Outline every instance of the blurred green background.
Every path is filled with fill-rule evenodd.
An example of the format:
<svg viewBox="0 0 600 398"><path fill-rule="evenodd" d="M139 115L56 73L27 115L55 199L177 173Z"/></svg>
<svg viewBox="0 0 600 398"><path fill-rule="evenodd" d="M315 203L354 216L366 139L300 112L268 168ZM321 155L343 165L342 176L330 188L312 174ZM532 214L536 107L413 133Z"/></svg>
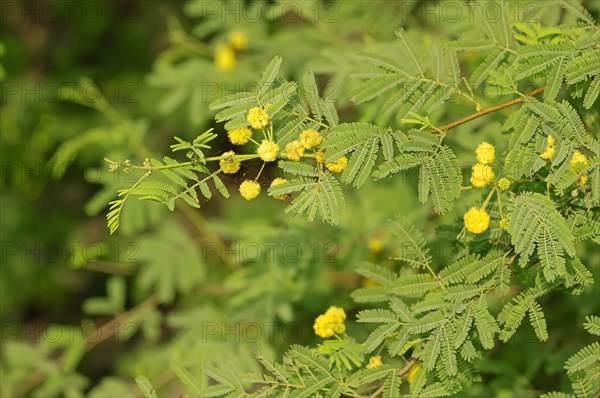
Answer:
<svg viewBox="0 0 600 398"><path fill-rule="evenodd" d="M283 55L285 76L298 79L307 68L321 76L323 94L338 104L342 120L377 120L378 104L366 105L358 112L345 95L353 83L348 77L357 51L389 49L395 27L404 26L425 46L436 36L450 39L469 30L469 23L439 24L419 13L433 1L323 2L251 2L262 11L259 18L238 18L245 2L159 0L139 1L8 0L1 3L0 53L1 75L0 109L2 184L0 199L2 249L0 291L3 395L76 396L83 390L101 396L126 395L134 374L141 373L168 386L167 362L175 356L204 352L208 362L235 354L241 370L257 368L250 358L257 348L277 356L291 343L284 338L249 343L246 347L219 340L209 344L195 340L201 320L222 321L231 320L277 322L281 325L300 325L299 343L310 343L312 319L331 303L351 307L350 291L364 282L351 272L358 261L368 259L386 262L395 249L385 226L388 218L400 211L416 222L428 237L444 236L434 230L429 209L417 203L415 174L367 186L349 196L349 204L340 226L310 225L283 215L283 206L264 197L249 205L236 197L226 201L215 199L198 211L184 208L171 213L158 204L145 203L126 209L119 234L109 237L105 216L107 203L114 198L117 189L131 182L108 172L104 158L137 160L166 153L174 135L190 140L213 125L220 134L223 126L215 125L207 104L220 95L256 81L273 55ZM543 345L525 332L526 351L518 340L493 353L497 362L484 369L488 385L468 396L534 396L536 391L562 388L562 363L588 338L578 327L584 314L599 313L597 284L575 312L569 300L551 296L546 304L549 329L568 324ZM173 298L159 303L137 323L135 333L105 342L101 348L85 354L73 350L73 369L57 366L54 346L44 347L44 330L53 325L100 325L161 291ZM301 255L288 262L284 256L273 261L249 257L238 248L254 242L301 245ZM477 121L449 139L468 162L476 142L474 132L484 121ZM234 61L220 65L217 51L231 40L231 34L242 34L248 44L235 50ZM184 279L165 286L159 270L179 270L181 280L193 274L191 287ZM501 145L499 121L485 121L490 142ZM596 281L599 275L597 247L582 248L593 262ZM440 245L436 257L442 267L452 252ZM215 154L230 149L226 139L220 138ZM585 3L597 18L600 2L590 1ZM233 192L244 175L228 179ZM463 61L467 69L481 60L474 56ZM206 258L206 244L219 249ZM452 107L438 118L452 119ZM466 198L455 214L460 214L469 202ZM452 223L454 213L443 219Z"/></svg>

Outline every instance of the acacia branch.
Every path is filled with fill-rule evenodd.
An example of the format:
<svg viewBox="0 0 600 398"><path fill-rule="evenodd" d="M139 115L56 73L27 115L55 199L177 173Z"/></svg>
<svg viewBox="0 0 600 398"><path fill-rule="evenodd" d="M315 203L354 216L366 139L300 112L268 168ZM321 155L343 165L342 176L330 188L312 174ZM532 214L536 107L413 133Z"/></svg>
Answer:
<svg viewBox="0 0 600 398"><path fill-rule="evenodd" d="M87 336L84 337L86 344L85 351L89 352L98 345L111 337L125 324L131 321L145 312L156 307L160 302L157 296L153 295L146 300L130 310L120 314L110 321L100 327L97 331L94 339ZM40 370L37 370L29 375L24 381L22 385L16 391L19 396L23 396L29 391L41 383L46 378L46 373ZM59 368L61 364L61 358L55 359L55 363Z"/></svg>
<svg viewBox="0 0 600 398"><path fill-rule="evenodd" d="M412 368L416 363L418 361L414 358L411 358L398 372L397 377L401 377L407 374ZM371 395L367 398L377 398L384 390L384 386L382 385Z"/></svg>
<svg viewBox="0 0 600 398"><path fill-rule="evenodd" d="M86 337L86 352L90 351L98 345L113 336L125 324L131 321L148 310L154 309L159 303L158 296L154 295L130 310L121 314L120 314L110 321L102 326L97 330L96 336L100 337L90 339L87 335Z"/></svg>
<svg viewBox="0 0 600 398"><path fill-rule="evenodd" d="M428 131L429 133L434 134L447 131L462 124L466 123L480 117L485 115L499 110L510 106L515 104L524 102L526 97L531 97L536 95L544 91L545 87L546 86L542 86L524 95L509 101L507 101L498 105L482 109L481 110L470 115L455 121L442 126L440 128Z"/></svg>

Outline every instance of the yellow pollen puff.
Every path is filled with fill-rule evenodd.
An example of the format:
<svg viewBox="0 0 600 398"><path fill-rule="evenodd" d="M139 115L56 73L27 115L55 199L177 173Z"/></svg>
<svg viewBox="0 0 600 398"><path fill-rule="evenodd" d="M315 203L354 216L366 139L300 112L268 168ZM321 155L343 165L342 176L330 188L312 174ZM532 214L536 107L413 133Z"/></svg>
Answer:
<svg viewBox="0 0 600 398"><path fill-rule="evenodd" d="M315 158L316 162L321 164L324 163L324 159L325 159L324 155L324 151L322 150L320 150L315 153Z"/></svg>
<svg viewBox="0 0 600 398"><path fill-rule="evenodd" d="M504 217L503 216L499 222L499 226L502 230L507 231L508 229L508 220Z"/></svg>
<svg viewBox="0 0 600 398"><path fill-rule="evenodd" d="M344 310L338 307L332 306L325 313L318 316L315 320L313 327L315 334L320 337L327 338L337 334L344 333L345 329L344 320L347 318Z"/></svg>
<svg viewBox="0 0 600 398"><path fill-rule="evenodd" d="M378 286L378 282L372 279L368 278L364 278L362 282L362 286L365 287L367 287Z"/></svg>
<svg viewBox="0 0 600 398"><path fill-rule="evenodd" d="M252 136L252 130L246 126L238 128L236 128L228 131L228 136L231 143L235 145L244 145L249 141Z"/></svg>
<svg viewBox="0 0 600 398"><path fill-rule="evenodd" d="M269 121L268 116L264 109L259 107L255 107L248 110L247 121L253 129L259 129L267 125Z"/></svg>
<svg viewBox="0 0 600 398"><path fill-rule="evenodd" d="M308 129L301 132L299 141L305 149L309 149L318 145L321 143L323 138L322 135L313 129Z"/></svg>
<svg viewBox="0 0 600 398"><path fill-rule="evenodd" d="M380 252L383 248L383 244L381 240L377 238L369 238L367 242L369 249L372 253L376 253Z"/></svg>
<svg viewBox="0 0 600 398"><path fill-rule="evenodd" d="M410 369L410 370L407 376L408 381L412 384L412 383L414 379L421 369L423 367L419 364L415 365Z"/></svg>
<svg viewBox="0 0 600 398"><path fill-rule="evenodd" d="M466 229L470 232L475 234L479 234L487 230L489 226L490 221L490 217L486 210L479 208L473 207L464 214L464 224Z"/></svg>
<svg viewBox="0 0 600 398"><path fill-rule="evenodd" d="M249 180L245 180L240 184L239 191L242 197L248 201L249 201L257 197L261 191L260 184L257 182Z"/></svg>
<svg viewBox="0 0 600 398"><path fill-rule="evenodd" d="M589 165L588 161L586 156L579 151L575 151L571 160L570 159L570 164L573 166L580 164Z"/></svg>
<svg viewBox="0 0 600 398"><path fill-rule="evenodd" d="M270 187L273 187L288 182L288 180L283 178L276 178L271 182ZM274 198L280 200L284 200L286 197L286 195L273 195Z"/></svg>
<svg viewBox="0 0 600 398"><path fill-rule="evenodd" d="M226 45L218 45L215 51L215 55L214 62L217 69L223 71L227 71L233 69L237 61L235 52L230 46Z"/></svg>
<svg viewBox="0 0 600 398"><path fill-rule="evenodd" d="M261 159L265 162L270 162L274 161L277 157L279 150L279 146L272 141L268 140L262 140L262 141L257 150L257 153Z"/></svg>
<svg viewBox="0 0 600 398"><path fill-rule="evenodd" d="M286 154L287 158L291 160L296 161L300 160L304 154L305 149L303 145L298 140L294 140L286 145Z"/></svg>
<svg viewBox="0 0 600 398"><path fill-rule="evenodd" d="M540 155L541 158L547 160L551 159L554 155L555 151L555 141L552 135L549 135L547 138L546 146L544 150Z"/></svg>
<svg viewBox="0 0 600 398"><path fill-rule="evenodd" d="M507 190L510 186L511 185L510 181L506 178L501 178L498 182L498 187L502 190Z"/></svg>
<svg viewBox="0 0 600 398"><path fill-rule="evenodd" d="M370 369L378 367L382 365L382 360L380 355L376 355L369 358L369 361L367 365L366 366L367 369Z"/></svg>
<svg viewBox="0 0 600 398"><path fill-rule="evenodd" d="M578 164L589 165L589 163L586 156L579 151L575 151L574 155L570 161L571 166L570 169L572 172L577 173L577 166ZM583 174L576 183L580 186L583 186L586 182L588 178L588 174Z"/></svg>
<svg viewBox="0 0 600 398"><path fill-rule="evenodd" d="M346 314L344 310L342 308L334 306L332 306L328 308L328 310L324 314L337 322L344 322L346 318Z"/></svg>
<svg viewBox="0 0 600 398"><path fill-rule="evenodd" d="M473 186L478 188L486 186L493 181L495 176L491 166L485 164L477 163L472 168L472 172L471 176L470 181Z"/></svg>
<svg viewBox="0 0 600 398"><path fill-rule="evenodd" d="M476 157L478 162L484 164L490 164L494 161L495 155L495 150L494 146L487 142L483 142L477 147L476 151Z"/></svg>
<svg viewBox="0 0 600 398"><path fill-rule="evenodd" d="M246 48L248 43L248 38L245 32L244 32L240 30L234 30L230 32L229 33L228 38L230 44L233 48L238 50L242 50Z"/></svg>
<svg viewBox="0 0 600 398"><path fill-rule="evenodd" d="M230 174L235 174L240 168L241 164L240 160L234 159L235 151L228 151L230 152L225 152L219 162L220 169L223 173Z"/></svg>
<svg viewBox="0 0 600 398"><path fill-rule="evenodd" d="M346 168L348 161L347 157L343 156L334 161L326 164L326 168L330 171L334 173L339 173L341 172Z"/></svg>

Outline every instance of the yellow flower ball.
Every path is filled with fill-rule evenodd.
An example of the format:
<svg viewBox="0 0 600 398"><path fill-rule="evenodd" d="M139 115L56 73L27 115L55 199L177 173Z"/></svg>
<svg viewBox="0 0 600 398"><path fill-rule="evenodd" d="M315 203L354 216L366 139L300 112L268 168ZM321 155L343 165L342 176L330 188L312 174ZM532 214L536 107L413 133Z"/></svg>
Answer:
<svg viewBox="0 0 600 398"><path fill-rule="evenodd" d="M344 310L341 308L334 306L332 306L328 308L328 309L325 313L325 315L334 320L337 322L344 322L346 318L346 314Z"/></svg>
<svg viewBox="0 0 600 398"><path fill-rule="evenodd" d="M552 135L549 135L547 138L546 145L544 150L540 155L541 158L547 160L551 159L554 155L555 151L555 141Z"/></svg>
<svg viewBox="0 0 600 398"><path fill-rule="evenodd" d="M288 180L283 178L276 178L271 182L270 187L273 187L288 182ZM283 194L285 195L273 195L274 198L279 200L283 200L285 199L287 195Z"/></svg>
<svg viewBox="0 0 600 398"><path fill-rule="evenodd" d="M216 47L214 59L215 67L219 70L224 71L228 71L234 68L237 61L235 52L230 46L226 45L220 45Z"/></svg>
<svg viewBox="0 0 600 398"><path fill-rule="evenodd" d="M245 126L244 127L236 128L228 131L228 136L231 143L235 145L244 145L249 141L252 136L252 131L249 127Z"/></svg>
<svg viewBox="0 0 600 398"><path fill-rule="evenodd" d="M255 107L248 110L247 121L253 129L259 129L267 125L269 121L268 115L265 110L259 107Z"/></svg>
<svg viewBox="0 0 600 398"><path fill-rule="evenodd" d="M369 358L369 361L367 365L366 366L367 369L370 369L378 367L382 365L382 360L380 355L376 355Z"/></svg>
<svg viewBox="0 0 600 398"><path fill-rule="evenodd" d="M375 253L379 253L383 248L383 243L380 239L376 238L369 238L367 241L368 249L369 247L370 252Z"/></svg>
<svg viewBox="0 0 600 398"><path fill-rule="evenodd" d="M491 144L486 142L482 142L476 149L476 157L478 162L484 164L490 164L494 161L495 155L495 147Z"/></svg>
<svg viewBox="0 0 600 398"><path fill-rule="evenodd" d="M248 38L245 32L244 32L240 30L234 30L230 32L229 33L228 38L230 44L233 48L238 50L242 50L246 48L248 43Z"/></svg>
<svg viewBox="0 0 600 398"><path fill-rule="evenodd" d="M228 151L230 152L225 152L219 162L220 169L223 173L230 174L234 174L239 170L241 166L241 161L234 159L235 151Z"/></svg>
<svg viewBox="0 0 600 398"><path fill-rule="evenodd" d="M416 376L420 371L422 367L421 364L415 364L410 370L407 376L408 381L412 384L413 381Z"/></svg>
<svg viewBox="0 0 600 398"><path fill-rule="evenodd" d="M313 129L308 129L301 132L299 140L302 145L305 149L309 149L318 145L322 142L323 137L320 133Z"/></svg>
<svg viewBox="0 0 600 398"><path fill-rule="evenodd" d="M573 155L573 156L570 161L572 171L573 170L575 170L575 166L578 164L590 165L589 164L586 156L579 151L577 149Z"/></svg>
<svg viewBox="0 0 600 398"><path fill-rule="evenodd" d="M500 189L503 190L507 190L510 186L511 185L510 181L506 178L501 178L498 182L497 184Z"/></svg>
<svg viewBox="0 0 600 398"><path fill-rule="evenodd" d="M348 163L348 160L346 156L342 156L334 161L326 164L326 168L330 171L334 173L339 173L343 171L346 167Z"/></svg>
<svg viewBox="0 0 600 398"><path fill-rule="evenodd" d="M324 163L325 156L324 155L324 151L322 150L320 150L315 153L315 157L314 157L317 163L321 164Z"/></svg>
<svg viewBox="0 0 600 398"><path fill-rule="evenodd" d="M344 333L345 329L344 320L347 318L344 310L338 307L332 306L325 313L318 316L315 320L313 327L315 334L320 337L327 338L337 334Z"/></svg>
<svg viewBox="0 0 600 398"><path fill-rule="evenodd" d="M464 214L464 224L466 229L470 232L476 234L480 234L487 230L489 226L490 221L490 217L486 210L479 208L473 207Z"/></svg>
<svg viewBox="0 0 600 398"><path fill-rule="evenodd" d="M499 222L499 226L501 230L507 231L508 229L508 220L504 217L503 216Z"/></svg>
<svg viewBox="0 0 600 398"><path fill-rule="evenodd" d="M279 150L279 146L272 141L268 140L263 140L257 149L257 153L262 160L266 162L271 162L276 160Z"/></svg>
<svg viewBox="0 0 600 398"><path fill-rule="evenodd" d="M314 331L316 335L323 338L327 338L332 336L336 334L336 324L324 315L319 315L315 320L313 327Z"/></svg>
<svg viewBox="0 0 600 398"><path fill-rule="evenodd" d="M252 200L258 196L261 190L260 184L257 182L249 180L245 180L240 184L239 191L242 197L248 201Z"/></svg>
<svg viewBox="0 0 600 398"><path fill-rule="evenodd" d="M473 186L478 188L486 186L494 180L495 176L491 166L485 164L477 163L472 168L472 172L470 180L472 185Z"/></svg>
<svg viewBox="0 0 600 398"><path fill-rule="evenodd" d="M297 140L291 142L286 145L286 154L287 158L291 160L296 161L300 160L304 154L305 149L301 143Z"/></svg>
<svg viewBox="0 0 600 398"><path fill-rule="evenodd" d="M362 281L362 286L365 287L379 286L378 282L372 279L368 278L364 278Z"/></svg>
<svg viewBox="0 0 600 398"><path fill-rule="evenodd" d="M579 151L575 151L574 155L570 161L571 166L570 169L572 172L577 173L578 165L577 167L578 164L589 165L589 163L587 157ZM586 182L588 178L588 174L583 174L576 183L580 186L583 186Z"/></svg>

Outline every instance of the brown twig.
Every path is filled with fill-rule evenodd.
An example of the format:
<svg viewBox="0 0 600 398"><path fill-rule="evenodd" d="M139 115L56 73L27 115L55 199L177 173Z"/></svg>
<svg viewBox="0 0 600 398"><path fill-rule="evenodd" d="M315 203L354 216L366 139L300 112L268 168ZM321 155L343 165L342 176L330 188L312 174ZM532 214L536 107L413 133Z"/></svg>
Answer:
<svg viewBox="0 0 600 398"><path fill-rule="evenodd" d="M398 377L401 377L408 373L416 363L418 361L414 358L411 358L398 372ZM377 398L384 390L384 386L382 385L371 395L367 398Z"/></svg>
<svg viewBox="0 0 600 398"><path fill-rule="evenodd" d="M102 326L96 332L94 337L85 336L86 346L84 351L88 352L114 335L120 329L122 325L135 318L146 311L155 308L159 303L159 298L155 295L149 298L135 307L121 314ZM22 385L18 388L16 392L18 396L23 396L29 391L35 387L43 381L46 375L43 371L36 371L27 377ZM61 363L61 357L54 361L59 367Z"/></svg>
<svg viewBox="0 0 600 398"><path fill-rule="evenodd" d="M240 265L235 262L232 262L227 256L225 251L226 245L216 233L209 228L206 221L200 212L186 204L181 205L177 208L184 214L197 230L201 234L213 243L217 245L217 253L225 265L232 269L239 269Z"/></svg>
<svg viewBox="0 0 600 398"><path fill-rule="evenodd" d="M600 398L600 389L594 394L593 398Z"/></svg>
<svg viewBox="0 0 600 398"><path fill-rule="evenodd" d="M141 314L156 307L160 302L157 296L155 294L130 310L120 314L107 323L100 327L97 331L96 336L100 336L91 339L86 335L86 352L91 350L114 335L121 327L123 325L135 318Z"/></svg>
<svg viewBox="0 0 600 398"><path fill-rule="evenodd" d="M545 87L546 86L542 86L524 95L509 101L507 101L498 105L486 108L460 119L442 126L440 128L428 131L429 133L434 134L441 132L445 132L453 128L485 115L510 106L515 104L524 102L525 98L528 97L534 96L544 91Z"/></svg>

